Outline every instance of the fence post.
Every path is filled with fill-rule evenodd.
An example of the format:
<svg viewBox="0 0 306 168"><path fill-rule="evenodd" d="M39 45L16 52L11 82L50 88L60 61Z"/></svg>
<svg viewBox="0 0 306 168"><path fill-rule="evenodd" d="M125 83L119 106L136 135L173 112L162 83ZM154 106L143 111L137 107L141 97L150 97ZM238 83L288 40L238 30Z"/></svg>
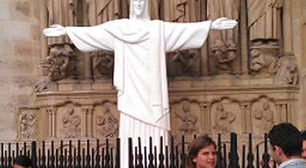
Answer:
<svg viewBox="0 0 306 168"><path fill-rule="evenodd" d="M264 164L263 163L263 168L269 168L270 155L268 153L268 143L267 138L268 140L267 135L266 133L264 136L264 153L262 157Z"/></svg>
<svg viewBox="0 0 306 168"><path fill-rule="evenodd" d="M232 168L240 168L238 161L239 160L237 150L237 134L236 134L232 132L230 136L231 140L230 152L229 157L229 166L227 167Z"/></svg>
<svg viewBox="0 0 306 168"><path fill-rule="evenodd" d="M254 168L253 162L254 160L254 155L252 151L253 150L252 147L253 149L252 145L253 147L252 142L252 134L249 134L249 145L247 158L248 162L247 168Z"/></svg>
<svg viewBox="0 0 306 168"><path fill-rule="evenodd" d="M36 142L34 141L32 141L31 146L31 156L32 166L33 168L37 168L37 151L36 148L37 150L36 146Z"/></svg>

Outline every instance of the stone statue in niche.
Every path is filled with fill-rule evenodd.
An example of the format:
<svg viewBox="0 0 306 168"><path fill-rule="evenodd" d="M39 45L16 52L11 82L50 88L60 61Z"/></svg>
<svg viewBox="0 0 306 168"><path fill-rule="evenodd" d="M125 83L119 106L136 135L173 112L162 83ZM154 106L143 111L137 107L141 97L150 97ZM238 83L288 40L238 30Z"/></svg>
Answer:
<svg viewBox="0 0 306 168"><path fill-rule="evenodd" d="M232 124L236 119L236 115L232 112L228 110L226 110L223 103L221 102L220 102L215 105L216 108L214 112L212 113L215 113L215 124L213 128L217 131L223 133L227 133L232 131Z"/></svg>
<svg viewBox="0 0 306 168"><path fill-rule="evenodd" d="M236 47L234 43L225 44L223 41L219 40L215 40L214 44L212 46L212 50L211 48L212 53L212 57L215 63L215 67L216 67L218 73L229 73L233 72L232 64L236 57Z"/></svg>
<svg viewBox="0 0 306 168"><path fill-rule="evenodd" d="M78 0L43 0L44 4L45 2L46 10L47 26L50 26L54 24L59 24L67 26L72 26L77 25L77 14L76 16L77 6ZM63 36L59 38L48 38L47 40L47 44L49 45L62 44L69 43L70 41L67 37Z"/></svg>
<svg viewBox="0 0 306 168"><path fill-rule="evenodd" d="M77 60L73 50L70 46L71 45L64 44L62 45L56 45L50 48L50 53L46 58L46 59L42 64L41 62L42 67L46 69L47 76L50 81L57 81L66 78L72 78L72 79L76 78L77 74L76 65Z"/></svg>
<svg viewBox="0 0 306 168"><path fill-rule="evenodd" d="M37 117L35 113L31 112L25 112L20 115L20 131L21 139L33 139L37 138L37 123L38 125L37 121Z"/></svg>
<svg viewBox="0 0 306 168"><path fill-rule="evenodd" d="M250 70L252 75L261 76L272 76L276 73L278 68L277 65L279 52L279 48L277 46L277 42L274 40L257 40L253 42L253 46L251 47L250 56L251 57L250 62Z"/></svg>
<svg viewBox="0 0 306 168"><path fill-rule="evenodd" d="M75 114L75 112L73 108L67 108L62 118L62 129L64 137L65 138L76 138L80 137L81 131L81 117L79 115Z"/></svg>
<svg viewBox="0 0 306 168"><path fill-rule="evenodd" d="M264 0L266 1L258 0L247 0L248 4L247 4L249 27L250 33L249 31L251 41L258 39L280 39L281 37L281 32L282 28L281 21L281 9L283 5L283 0Z"/></svg>
<svg viewBox="0 0 306 168"><path fill-rule="evenodd" d="M117 19L122 18L122 14L120 12L120 8L122 0L86 0L86 4L88 8L88 22L90 26L92 26L100 24L108 21Z"/></svg>
<svg viewBox="0 0 306 168"><path fill-rule="evenodd" d="M109 78L111 78L113 73L114 65L114 56L113 52L101 51L103 52L93 53L92 58L92 63L93 73L94 79L100 79L104 77Z"/></svg>
<svg viewBox="0 0 306 168"><path fill-rule="evenodd" d="M103 114L98 116L96 120L97 128L97 135L103 137L103 138L116 137L119 135L119 124L118 120L114 117L109 108L105 108L107 109L103 112Z"/></svg>
<svg viewBox="0 0 306 168"><path fill-rule="evenodd" d="M175 63L177 72L175 72L179 75L188 76L194 76L199 75L199 69L197 69L200 59L200 51L195 49L190 49L192 50L184 50L175 52L175 53L171 62Z"/></svg>
<svg viewBox="0 0 306 168"><path fill-rule="evenodd" d="M273 113L274 113L272 109L269 101L265 100L266 101L262 101L259 107L256 107L258 108L254 110L253 116L256 121L255 128L259 130L259 132L268 132L271 128L273 125Z"/></svg>
<svg viewBox="0 0 306 168"><path fill-rule="evenodd" d="M240 3L239 0L207 0L207 19L215 19L221 17L225 17L232 18L236 20L239 20L240 7ZM236 47L238 43L238 29L236 26L236 28L223 31L219 31L217 32L215 31L210 33L209 37L210 43L214 45L216 43L223 43L229 45L230 45L236 48ZM215 42L215 40L222 41L220 42ZM214 46L209 46L212 47Z"/></svg>
<svg viewBox="0 0 306 168"><path fill-rule="evenodd" d="M277 65L278 66L278 70L276 75L274 79L274 83L277 84L282 84L297 85L298 83L298 68L297 61L296 57L292 54L287 53L280 57L280 58Z"/></svg>
<svg viewBox="0 0 306 168"><path fill-rule="evenodd" d="M175 112L175 116L181 121L181 124L179 129L182 134L187 135L185 134L190 135L194 134L197 129L197 116L193 115L190 109L190 103L188 102L183 102L182 105L182 110L179 112Z"/></svg>
<svg viewBox="0 0 306 168"><path fill-rule="evenodd" d="M164 5L164 19L165 21L178 22L191 22L198 21L199 19L199 17L196 12L200 10L199 8L200 8L199 2L196 0L166 0L168 1L163 1Z"/></svg>

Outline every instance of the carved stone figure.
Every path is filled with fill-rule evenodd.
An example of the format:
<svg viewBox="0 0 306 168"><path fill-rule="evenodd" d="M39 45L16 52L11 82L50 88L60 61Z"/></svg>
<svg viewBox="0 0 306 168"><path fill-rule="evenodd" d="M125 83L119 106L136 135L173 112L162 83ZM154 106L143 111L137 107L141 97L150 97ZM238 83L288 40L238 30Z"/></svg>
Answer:
<svg viewBox="0 0 306 168"><path fill-rule="evenodd" d="M77 25L77 18L76 14L77 6L77 1L79 0L44 0L44 1L46 8L47 25L50 26L54 24L59 24L67 26L72 26ZM70 41L67 37L63 36L64 37L56 38L49 38L47 39L48 45L61 44L65 43L69 43Z"/></svg>
<svg viewBox="0 0 306 168"><path fill-rule="evenodd" d="M108 78L112 77L113 73L114 63L114 57L113 52L102 51L104 52L99 52L94 54L92 57L92 61L93 73L94 79L100 79L104 77L108 77Z"/></svg>
<svg viewBox="0 0 306 168"><path fill-rule="evenodd" d="M114 117L112 113L111 113L109 108L107 108L102 115L98 116L96 120L97 128L97 134L102 137L105 138L113 137L117 137L119 133L119 124L118 120Z"/></svg>
<svg viewBox="0 0 306 168"><path fill-rule="evenodd" d="M278 60L276 56L268 52L264 52L262 49L258 48L253 48L251 51L250 56L251 54L250 69L252 74L255 75L259 75L270 76L275 74L277 70L277 62Z"/></svg>
<svg viewBox="0 0 306 168"><path fill-rule="evenodd" d="M197 18L196 11L200 10L196 7L199 7L198 2L197 0L169 0L167 1L163 1L164 5L164 12L165 10L164 16L164 20L168 21L179 22L192 22L197 21Z"/></svg>
<svg viewBox="0 0 306 168"><path fill-rule="evenodd" d="M275 85L276 84L282 84L297 85L298 83L298 70L297 61L296 57L292 54L287 54L289 53L285 54L279 59L277 66L278 66L278 70L274 80Z"/></svg>
<svg viewBox="0 0 306 168"><path fill-rule="evenodd" d="M219 132L230 133L228 132L232 131L232 123L235 121L236 117L232 112L225 109L223 103L220 102L215 105L216 109L214 113L215 113L215 122L214 129L218 131Z"/></svg>
<svg viewBox="0 0 306 168"><path fill-rule="evenodd" d="M45 61L41 63L42 67L46 69L47 71L47 76L50 81L57 81L66 78L76 78L77 73L76 66L76 57L73 53L73 49L68 45L67 44L63 45L57 45L53 46L50 50L50 55L46 57Z"/></svg>
<svg viewBox="0 0 306 168"><path fill-rule="evenodd" d="M248 17L250 33L249 31L250 36L250 40L261 39L280 39L281 35L281 12L280 8L282 8L283 0L264 0L266 1L258 0L248 0L247 9L248 9L248 13L249 19Z"/></svg>
<svg viewBox="0 0 306 168"><path fill-rule="evenodd" d="M192 113L190 109L190 104L185 102L183 102L182 108L182 112L175 112L175 116L179 119L180 119L182 123L179 129L180 130L182 134L186 134L190 135L194 134L197 128L196 123L197 125L197 117L194 115Z"/></svg>
<svg viewBox="0 0 306 168"><path fill-rule="evenodd" d="M260 108L255 110L253 114L253 118L254 117L258 124L255 125L256 129L261 130L258 132L268 132L271 128L273 125L273 113L274 113L270 106L269 101L263 101Z"/></svg>
<svg viewBox="0 0 306 168"><path fill-rule="evenodd" d="M177 73L181 75L190 76L195 76L197 73L196 65L200 59L200 51L198 50L185 50L181 51L177 51L174 56L172 60L172 62L175 62L177 66L176 67L178 72Z"/></svg>
<svg viewBox="0 0 306 168"><path fill-rule="evenodd" d="M239 0L207 0L207 19L212 19L212 20L220 17L224 17L231 18L239 21L240 4ZM211 41L211 44L214 44L216 39L217 40L221 41L225 44L234 44L234 46L238 46L238 28L233 28L235 29L231 29L223 31L211 32L209 36L209 40Z"/></svg>
<svg viewBox="0 0 306 168"><path fill-rule="evenodd" d="M31 112L25 112L21 114L20 119L20 134L22 139L33 139L37 138L37 117L35 113Z"/></svg>
<svg viewBox="0 0 306 168"><path fill-rule="evenodd" d="M98 25L99 24L112 20L118 19L122 17L121 13L120 12L120 2L123 0L86 0L86 2L88 6L88 21L90 26Z"/></svg>
<svg viewBox="0 0 306 168"><path fill-rule="evenodd" d="M62 122L63 128L62 126L64 138L76 138L80 137L81 129L81 117L79 115L75 114L75 112L73 108L68 108L65 112L65 113L62 118Z"/></svg>
<svg viewBox="0 0 306 168"><path fill-rule="evenodd" d="M225 43L220 40L215 40L215 41L212 48L212 56L215 63L216 68L219 74L220 73L228 73L233 71L232 66L232 64L236 57L236 48L234 43L233 43L226 45Z"/></svg>

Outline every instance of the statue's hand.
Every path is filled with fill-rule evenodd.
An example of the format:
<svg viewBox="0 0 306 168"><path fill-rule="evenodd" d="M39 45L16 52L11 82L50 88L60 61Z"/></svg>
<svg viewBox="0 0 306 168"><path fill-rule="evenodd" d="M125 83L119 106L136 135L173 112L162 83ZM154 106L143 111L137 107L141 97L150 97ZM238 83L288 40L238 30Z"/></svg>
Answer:
<svg viewBox="0 0 306 168"><path fill-rule="evenodd" d="M50 28L46 28L43 30L43 34L48 37L56 37L66 35L66 32L65 27L64 27L61 25L56 24L49 27Z"/></svg>
<svg viewBox="0 0 306 168"><path fill-rule="evenodd" d="M224 17L222 17L217 19L213 21L212 20L211 29L218 30L230 29L235 27L238 23L236 20L229 19Z"/></svg>

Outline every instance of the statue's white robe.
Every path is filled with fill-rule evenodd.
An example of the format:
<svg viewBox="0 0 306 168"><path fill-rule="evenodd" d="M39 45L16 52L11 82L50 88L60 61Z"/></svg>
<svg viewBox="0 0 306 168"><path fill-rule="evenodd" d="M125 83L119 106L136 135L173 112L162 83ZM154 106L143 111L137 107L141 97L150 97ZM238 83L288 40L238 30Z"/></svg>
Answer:
<svg viewBox="0 0 306 168"><path fill-rule="evenodd" d="M206 39L210 29L211 21L206 21L194 23L176 23L164 22L159 20L138 22L134 20L124 19L107 22L98 26L88 27L66 27L67 34L72 41L79 50L87 52L102 50L114 51L115 55L114 84L118 91L118 109L120 112L120 123L119 136L121 139L121 168L128 167L127 138L132 136L134 145L138 144L136 139L141 136L143 145L148 145L148 139L152 135L154 144L159 144L160 135L167 139L170 126L168 96L165 53L170 51L195 48L200 48Z"/></svg>

